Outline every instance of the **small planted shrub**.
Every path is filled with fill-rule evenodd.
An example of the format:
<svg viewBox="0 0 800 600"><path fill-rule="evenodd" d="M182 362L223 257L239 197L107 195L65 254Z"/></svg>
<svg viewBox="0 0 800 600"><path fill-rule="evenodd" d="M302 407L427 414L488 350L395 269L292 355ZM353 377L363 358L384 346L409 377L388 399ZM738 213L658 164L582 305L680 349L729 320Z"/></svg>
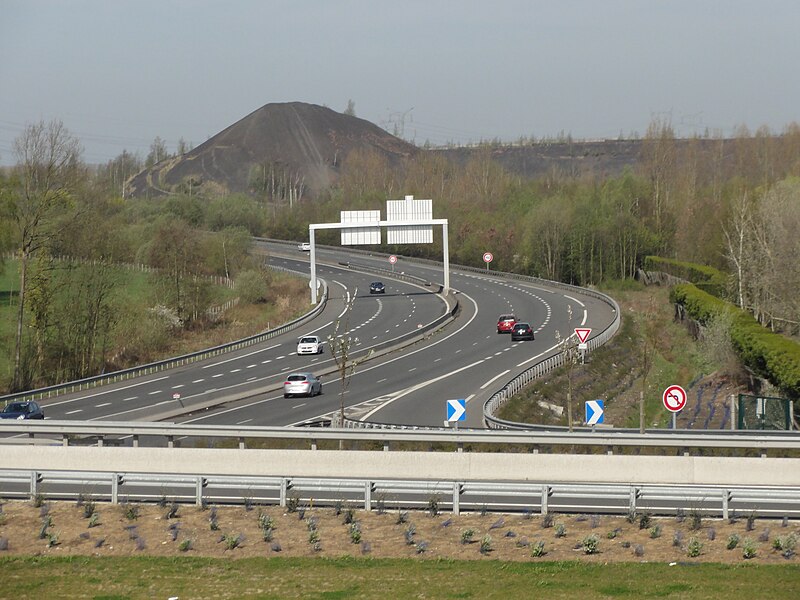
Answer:
<svg viewBox="0 0 800 600"><path fill-rule="evenodd" d="M797 537L793 532L785 536L777 536L773 542L773 549L779 551L786 558L792 558L795 554L795 550L797 543Z"/></svg>
<svg viewBox="0 0 800 600"><path fill-rule="evenodd" d="M386 512L386 493L380 493L377 497L375 504L376 513L380 515Z"/></svg>
<svg viewBox="0 0 800 600"><path fill-rule="evenodd" d="M399 511L398 514L396 522L398 525L407 523L408 521L408 512L406 511Z"/></svg>
<svg viewBox="0 0 800 600"><path fill-rule="evenodd" d="M341 513L344 505L344 501L341 499L337 499L334 503L333 509L334 513L334 516L339 516Z"/></svg>
<svg viewBox="0 0 800 600"><path fill-rule="evenodd" d="M687 545L687 556L692 557L699 557L702 551L703 545L696 537L691 537Z"/></svg>
<svg viewBox="0 0 800 600"><path fill-rule="evenodd" d="M448 518L440 524L440 526L445 528L450 526L453 522L452 518Z"/></svg>
<svg viewBox="0 0 800 600"><path fill-rule="evenodd" d="M707 532L707 536L708 540L713 541L716 539L716 532L715 528L711 527L712 528L709 528Z"/></svg>
<svg viewBox="0 0 800 600"><path fill-rule="evenodd" d="M636 522L638 518L638 513L633 509L628 511L626 518L627 522L632 524Z"/></svg>
<svg viewBox="0 0 800 600"><path fill-rule="evenodd" d="M672 546L675 547L681 547L683 543L683 533L680 531L676 531L673 536Z"/></svg>
<svg viewBox="0 0 800 600"><path fill-rule="evenodd" d="M644 548L642 545L638 544L634 547L634 555L637 557L643 557L644 555Z"/></svg>
<svg viewBox="0 0 800 600"><path fill-rule="evenodd" d="M594 554L598 552L599 544L599 540L598 535L592 534L582 539L581 544L584 554Z"/></svg>
<svg viewBox="0 0 800 600"><path fill-rule="evenodd" d="M226 534L221 538L224 543L227 550L232 550L239 546L241 542L241 534Z"/></svg>
<svg viewBox="0 0 800 600"><path fill-rule="evenodd" d="M192 545L193 543L192 539L187 538L181 541L178 547L181 552L186 552L192 549Z"/></svg>
<svg viewBox="0 0 800 600"><path fill-rule="evenodd" d="M699 530L702 526L702 515L697 509L691 511L689 518L689 530L695 531Z"/></svg>
<svg viewBox="0 0 800 600"><path fill-rule="evenodd" d="M758 541L763 542L769 542L770 532L769 528L767 528L758 536Z"/></svg>
<svg viewBox="0 0 800 600"><path fill-rule="evenodd" d="M95 502L90 499L84 501L83 506L83 516L88 519L92 517L95 513L96 507Z"/></svg>
<svg viewBox="0 0 800 600"><path fill-rule="evenodd" d="M44 494L40 493L38 493L33 496L32 501L34 507L39 508L45 505L45 498Z"/></svg>
<svg viewBox="0 0 800 600"><path fill-rule="evenodd" d="M492 524L489 528L489 530L492 530L497 529L503 527L504 523L505 522L503 517L500 517L499 519Z"/></svg>
<svg viewBox="0 0 800 600"><path fill-rule="evenodd" d="M552 514L547 514L543 516L541 524L542 528L549 528L553 527L554 522L554 518Z"/></svg>
<svg viewBox="0 0 800 600"><path fill-rule="evenodd" d="M417 554L422 554L426 552L428 548L428 542L424 541L419 541L415 546L415 550Z"/></svg>
<svg viewBox="0 0 800 600"><path fill-rule="evenodd" d="M482 537L480 544L479 550L481 554L487 554L492 551L492 539L490 535L487 534Z"/></svg>
<svg viewBox="0 0 800 600"><path fill-rule="evenodd" d="M165 516L166 519L172 519L178 516L179 507L178 503L173 501Z"/></svg>
<svg viewBox="0 0 800 600"><path fill-rule="evenodd" d="M606 538L609 539L615 539L618 533L616 529L610 531L606 534Z"/></svg>
<svg viewBox="0 0 800 600"><path fill-rule="evenodd" d="M530 546L530 543L526 537L521 537L515 541L515 545L517 548L528 547Z"/></svg>
<svg viewBox="0 0 800 600"><path fill-rule="evenodd" d="M657 524L655 525L649 529L649 535L651 539L656 539L660 537L662 533L662 529L660 525Z"/></svg>
<svg viewBox="0 0 800 600"><path fill-rule="evenodd" d="M127 520L131 521L138 520L140 513L140 509L138 505L132 504L127 504L124 509L124 515Z"/></svg>
<svg viewBox="0 0 800 600"><path fill-rule="evenodd" d="M142 551L146 549L146 544L144 539L138 536L135 540L135 544L137 552L138 551Z"/></svg>
<svg viewBox="0 0 800 600"><path fill-rule="evenodd" d="M39 535L39 539L46 539L48 536L48 529L52 524L52 519L49 515L42 520L42 524Z"/></svg>
<svg viewBox="0 0 800 600"><path fill-rule="evenodd" d="M735 549L739 543L740 539L738 535L734 533L729 536L727 540L726 547L729 550Z"/></svg>
<svg viewBox="0 0 800 600"><path fill-rule="evenodd" d="M415 543L414 536L416 532L416 527L412 524L408 524L404 532L404 537L407 545L414 545Z"/></svg>
<svg viewBox="0 0 800 600"><path fill-rule="evenodd" d="M787 528L789 523L789 521L788 516L784 516L782 519L781 523L781 527L783 528ZM1 512L2 512L1 508L0 511Z"/></svg>
<svg viewBox="0 0 800 600"><path fill-rule="evenodd" d="M560 538L562 538L566 536L566 528L564 524L562 523L558 523L555 528L555 537Z"/></svg>
<svg viewBox="0 0 800 600"><path fill-rule="evenodd" d="M622 541L621 543L621 547L627 549L631 547L631 542L629 541Z"/></svg>
<svg viewBox="0 0 800 600"><path fill-rule="evenodd" d="M755 522L756 516L755 512L751 512L748 516L746 520L746 531L753 531L755 526Z"/></svg>
<svg viewBox="0 0 800 600"><path fill-rule="evenodd" d="M546 554L545 547L545 541L539 541L531 547L531 556L535 558L544 556Z"/></svg>
<svg viewBox="0 0 800 600"><path fill-rule="evenodd" d="M252 510L253 506L253 500L252 496L243 496L243 504L246 512L250 512Z"/></svg>
<svg viewBox="0 0 800 600"><path fill-rule="evenodd" d="M599 515L592 515L590 521L590 525L592 529L597 529L600 525L601 519Z"/></svg>
<svg viewBox="0 0 800 600"><path fill-rule="evenodd" d="M474 529L466 529L461 532L461 544L468 544L472 542L474 537L475 533Z"/></svg>
<svg viewBox="0 0 800 600"><path fill-rule="evenodd" d="M349 525L355 522L355 510L351 507L347 507L344 511L344 515L343 524Z"/></svg>
<svg viewBox="0 0 800 600"><path fill-rule="evenodd" d="M166 495L162 494L158 501L158 506L161 508L165 508L167 505L167 500Z"/></svg>
<svg viewBox="0 0 800 600"><path fill-rule="evenodd" d="M362 538L362 534L359 523L355 522L349 523L349 532L351 543L355 544L359 544Z"/></svg>
<svg viewBox="0 0 800 600"><path fill-rule="evenodd" d="M88 523L88 527L91 528L96 526L100 524L99 521L99 513L95 512L96 513L93 513L89 519Z"/></svg>
<svg viewBox="0 0 800 600"><path fill-rule="evenodd" d="M745 539L742 543L742 555L744 559L750 559L755 557L757 553L757 546L755 542L749 538L745 538Z"/></svg>
<svg viewBox="0 0 800 600"><path fill-rule="evenodd" d="M266 529L262 529L262 539L266 542L271 542L273 538L274 532L275 531L271 528L264 528Z"/></svg>
<svg viewBox="0 0 800 600"><path fill-rule="evenodd" d="M677 508L676 511L676 522L681 523L685 522L685 510L682 508Z"/></svg>
<svg viewBox="0 0 800 600"><path fill-rule="evenodd" d="M642 513L639 518L639 529L642 530L647 529L651 527L651 520L652 522L651 516L647 513Z"/></svg>
<svg viewBox="0 0 800 600"><path fill-rule="evenodd" d="M267 514L259 511L258 524L259 528L263 530L270 529L275 529L275 524L274 519Z"/></svg>
<svg viewBox="0 0 800 600"><path fill-rule="evenodd" d="M52 532L54 533L47 534L48 546L49 547L53 547L59 544L59 539L60 533L58 532Z"/></svg>
<svg viewBox="0 0 800 600"><path fill-rule="evenodd" d="M308 539L309 543L313 545L314 544L318 542L319 542L320 538L319 533L317 529L311 529L308 535Z"/></svg>
<svg viewBox="0 0 800 600"><path fill-rule="evenodd" d="M219 529L219 525L217 520L216 515L209 517L209 522L210 530L214 531L218 531Z"/></svg>
<svg viewBox="0 0 800 600"><path fill-rule="evenodd" d="M295 513L299 509L300 500L299 496L295 494L290 496L286 501L286 506L287 512L291 513Z"/></svg>
<svg viewBox="0 0 800 600"><path fill-rule="evenodd" d="M439 513L440 498L438 494L434 494L428 498L427 505L427 511L430 517L436 517Z"/></svg>

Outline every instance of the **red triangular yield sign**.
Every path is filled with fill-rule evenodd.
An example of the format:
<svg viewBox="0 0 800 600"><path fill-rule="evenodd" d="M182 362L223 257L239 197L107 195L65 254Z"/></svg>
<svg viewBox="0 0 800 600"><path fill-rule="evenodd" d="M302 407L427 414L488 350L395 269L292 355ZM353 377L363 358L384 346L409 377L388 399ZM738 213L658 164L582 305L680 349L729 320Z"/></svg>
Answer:
<svg viewBox="0 0 800 600"><path fill-rule="evenodd" d="M577 328L574 330L581 343L585 343L589 336L592 330L591 328Z"/></svg>

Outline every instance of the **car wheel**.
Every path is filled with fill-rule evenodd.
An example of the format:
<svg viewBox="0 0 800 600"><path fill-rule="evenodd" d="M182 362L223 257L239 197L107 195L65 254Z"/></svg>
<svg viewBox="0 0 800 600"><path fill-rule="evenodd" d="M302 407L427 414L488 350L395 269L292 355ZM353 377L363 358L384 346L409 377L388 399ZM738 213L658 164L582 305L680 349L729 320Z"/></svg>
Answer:
<svg viewBox="0 0 800 600"><path fill-rule="evenodd" d="M284 398L289 398L290 396L290 394L284 393Z"/></svg>

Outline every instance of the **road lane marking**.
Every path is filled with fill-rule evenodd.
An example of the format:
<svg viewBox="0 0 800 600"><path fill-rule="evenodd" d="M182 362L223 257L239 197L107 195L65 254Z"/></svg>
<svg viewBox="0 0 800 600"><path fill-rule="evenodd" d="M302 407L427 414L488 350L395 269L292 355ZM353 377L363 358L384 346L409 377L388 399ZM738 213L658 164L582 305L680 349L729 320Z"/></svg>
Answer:
<svg viewBox="0 0 800 600"><path fill-rule="evenodd" d="M507 374L511 370L505 370L489 380L481 386L479 388L483 390L499 378Z"/></svg>
<svg viewBox="0 0 800 600"><path fill-rule="evenodd" d="M157 394L162 393L162 390L157 390L155 391L149 392L148 395L153 395Z"/></svg>
<svg viewBox="0 0 800 600"><path fill-rule="evenodd" d="M65 413L65 414L69 415L78 413L82 412L82 409L76 409L78 410L69 411Z"/></svg>
<svg viewBox="0 0 800 600"><path fill-rule="evenodd" d="M126 386L106 390L72 399L51 403L47 406L52 408L52 407L70 403L110 393L115 393L119 391L152 383L169 378L165 376L154 379L148 379L148 380Z"/></svg>
<svg viewBox="0 0 800 600"><path fill-rule="evenodd" d="M180 384L175 386L172 386L171 390L172 389L178 389L184 387L184 384Z"/></svg>
<svg viewBox="0 0 800 600"><path fill-rule="evenodd" d="M191 382L194 384L199 383L204 381L204 378L200 378L202 379L198 379Z"/></svg>
<svg viewBox="0 0 800 600"><path fill-rule="evenodd" d="M105 402L107 403L103 403L95 405L95 408L100 408L111 405L111 402Z"/></svg>
<svg viewBox="0 0 800 600"><path fill-rule="evenodd" d="M279 347L280 343L272 346L254 351L249 353L221 361L212 364L206 365L201 368L205 369L227 363L232 361L239 360L243 358Z"/></svg>

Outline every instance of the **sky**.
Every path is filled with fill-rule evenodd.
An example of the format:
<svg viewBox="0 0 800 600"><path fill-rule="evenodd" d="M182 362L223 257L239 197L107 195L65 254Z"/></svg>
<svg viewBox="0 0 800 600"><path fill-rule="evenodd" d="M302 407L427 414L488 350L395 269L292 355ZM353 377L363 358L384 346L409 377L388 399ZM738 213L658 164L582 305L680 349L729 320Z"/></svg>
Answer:
<svg viewBox="0 0 800 600"><path fill-rule="evenodd" d="M13 142L29 123L59 119L82 144L86 163L104 163L126 150L145 157L156 135L174 152L181 138L194 147L269 102L303 101L343 111L352 99L356 115L420 145L552 137L567 133L577 140L641 136L654 119L671 122L678 135L704 134L731 136L741 124L754 131L763 125L778 133L800 118L799 42L800 2L789 0L329 0L0 0L0 165L14 164Z"/></svg>

